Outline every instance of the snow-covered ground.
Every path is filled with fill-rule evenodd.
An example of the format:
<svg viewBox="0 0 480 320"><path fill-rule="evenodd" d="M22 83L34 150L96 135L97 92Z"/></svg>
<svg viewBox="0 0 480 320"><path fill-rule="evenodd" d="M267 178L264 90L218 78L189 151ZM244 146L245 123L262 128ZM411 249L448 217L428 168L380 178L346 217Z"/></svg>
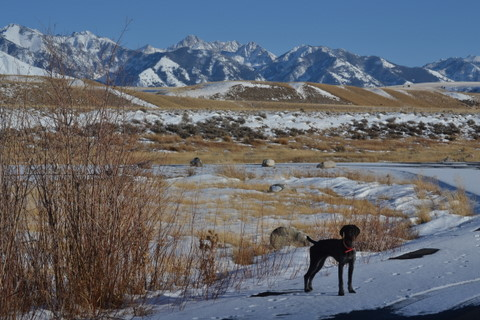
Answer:
<svg viewBox="0 0 480 320"><path fill-rule="evenodd" d="M347 135L352 132L361 132L368 129L375 130L380 133L386 133L393 130L398 134L406 136L417 135L428 137L432 135L439 139L447 138L452 126L460 137L470 139L479 134L480 118L480 113L463 114L447 113L421 113L387 112L344 113L322 112L268 111L245 111L173 110L146 109L134 111L126 111L121 119L133 125L148 128L159 123L164 126L181 124L186 122L197 125L211 121L219 120L256 130L267 136L275 136L275 131L297 130L314 133L321 133L326 130L334 130L341 135ZM52 115L44 110L29 110L27 114L22 114L23 111L5 109L5 117L11 117L10 124L4 124L14 127L21 127L20 120L32 126L43 125L48 127L53 125ZM86 120L91 119L97 112L78 113L78 125L84 125ZM422 128L421 133L414 133L413 129ZM139 100L144 106L150 106L145 102ZM112 119L119 118L112 115Z"/></svg>
<svg viewBox="0 0 480 320"><path fill-rule="evenodd" d="M294 256L283 274L272 279L253 279L244 283L241 289L229 291L214 300L188 302L182 309L173 303L181 298L173 294L147 299L145 306L152 309L147 319L321 319L344 313L356 312L349 319L382 318L395 319L399 317L443 313L438 319L450 319L451 314L445 312L460 312L460 307L471 319L480 316L480 215L480 182L480 163L433 164L402 164L382 163L376 164L350 163L338 165L337 170L350 169L382 176L389 174L397 178L411 178L417 174L436 179L443 188L451 189L461 185L476 204L476 216L463 217L446 212L436 214L431 221L415 227L420 236L394 251L371 254L359 252L353 279L356 294L347 293L344 297L337 296L337 285L336 266L324 267L314 280L314 292L303 293L303 273L307 270L308 248L286 248L281 253ZM359 183L340 178L285 178L284 172L292 169L305 171L314 164L282 164L271 170L274 174L265 176L268 182L282 182L299 188L326 183L346 195L351 192L364 197L381 196L380 190L389 191L377 183ZM184 179L191 182L198 181L205 183L221 179L209 165ZM437 253L410 260L392 260L388 258L423 248L439 249ZM397 199L407 196L409 185L391 186L390 195L395 194ZM177 179L180 172L185 169L180 166L171 166L171 179ZM293 275L291 269L298 270Z"/></svg>

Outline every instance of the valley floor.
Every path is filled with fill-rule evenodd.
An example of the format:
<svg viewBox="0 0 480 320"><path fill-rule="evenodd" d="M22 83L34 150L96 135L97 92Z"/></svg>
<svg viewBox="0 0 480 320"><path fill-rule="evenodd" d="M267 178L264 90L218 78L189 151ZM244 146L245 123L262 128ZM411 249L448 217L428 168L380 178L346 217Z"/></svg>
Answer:
<svg viewBox="0 0 480 320"><path fill-rule="evenodd" d="M417 319L429 319L423 315L435 315L431 319L449 319L453 316L464 315L468 320L480 316L480 278L478 273L480 240L480 184L480 172L478 164L450 165L394 164L351 164L341 165L352 170L368 171L380 175L390 174L397 177L418 174L438 180L442 188L455 188L460 180L475 204L476 215L468 217L461 217L454 214L440 214L427 223L415 226L420 238L412 240L395 250L373 254L360 251L354 275L354 287L357 293L341 297L337 296L337 279L335 266L326 267L318 274L313 283L314 291L309 293L303 292L303 277L308 261L307 248L286 249L276 254L289 255L293 258L283 274L273 279L249 279L240 289L228 292L214 300L200 301L190 301L181 308L175 303L179 298L174 293L150 297L145 306L152 312L145 318L150 319L324 319L334 316L338 319L365 319L380 316L390 319L402 319L413 316ZM440 249L435 253L415 259L401 260L391 260L390 258L424 248Z"/></svg>

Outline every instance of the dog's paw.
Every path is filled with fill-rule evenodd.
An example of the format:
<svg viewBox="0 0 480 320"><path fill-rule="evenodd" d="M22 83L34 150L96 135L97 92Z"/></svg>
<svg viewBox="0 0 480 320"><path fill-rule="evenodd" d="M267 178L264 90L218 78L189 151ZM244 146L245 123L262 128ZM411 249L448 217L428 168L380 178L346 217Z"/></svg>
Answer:
<svg viewBox="0 0 480 320"><path fill-rule="evenodd" d="M357 292L353 289L349 289L349 293L355 293Z"/></svg>
<svg viewBox="0 0 480 320"><path fill-rule="evenodd" d="M314 289L310 287L306 288L308 287L304 288L304 291L307 293L312 291Z"/></svg>
<svg viewBox="0 0 480 320"><path fill-rule="evenodd" d="M344 296L345 295L344 291L339 291L338 295L340 296Z"/></svg>

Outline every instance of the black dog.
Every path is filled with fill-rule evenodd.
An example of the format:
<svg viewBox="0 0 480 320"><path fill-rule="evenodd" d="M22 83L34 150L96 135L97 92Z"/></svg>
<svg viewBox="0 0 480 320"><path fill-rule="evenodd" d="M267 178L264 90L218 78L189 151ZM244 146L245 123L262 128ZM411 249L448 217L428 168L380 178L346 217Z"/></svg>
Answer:
<svg viewBox="0 0 480 320"><path fill-rule="evenodd" d="M343 274L343 268L346 263L349 263L348 276L348 289L350 293L355 293L355 292L352 286L352 278L356 253L353 247L353 243L360 233L360 229L354 225L344 225L340 231L341 239L332 239L315 241L307 236L307 239L314 244L310 249L310 265L308 270L304 277L305 285L304 292L309 292L313 290L312 285L312 280L316 274L323 266L327 257L332 256L338 263L339 293L340 297L344 295Z"/></svg>

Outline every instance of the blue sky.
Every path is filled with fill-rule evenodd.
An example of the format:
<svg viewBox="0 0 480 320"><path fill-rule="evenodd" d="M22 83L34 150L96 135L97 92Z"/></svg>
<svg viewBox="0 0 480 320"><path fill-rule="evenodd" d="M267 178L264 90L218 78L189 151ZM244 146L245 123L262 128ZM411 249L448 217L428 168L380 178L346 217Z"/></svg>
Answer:
<svg viewBox="0 0 480 320"><path fill-rule="evenodd" d="M165 48L179 41L189 34L194 34L207 41L219 41L237 40L243 44L252 40L278 56L301 44L322 45L332 48L342 48L360 55L379 55L394 63L409 66L419 66L447 57L465 57L469 55L480 55L480 1L476 0L308 0L244 0L240 1L222 0L181 0L177 1L147 0L19 0L3 0L0 9L0 27L15 23L54 34L69 34L75 31L88 30L96 34L117 40L126 26L126 22L130 21L121 40L122 45L134 49L150 44L158 48Z"/></svg>

